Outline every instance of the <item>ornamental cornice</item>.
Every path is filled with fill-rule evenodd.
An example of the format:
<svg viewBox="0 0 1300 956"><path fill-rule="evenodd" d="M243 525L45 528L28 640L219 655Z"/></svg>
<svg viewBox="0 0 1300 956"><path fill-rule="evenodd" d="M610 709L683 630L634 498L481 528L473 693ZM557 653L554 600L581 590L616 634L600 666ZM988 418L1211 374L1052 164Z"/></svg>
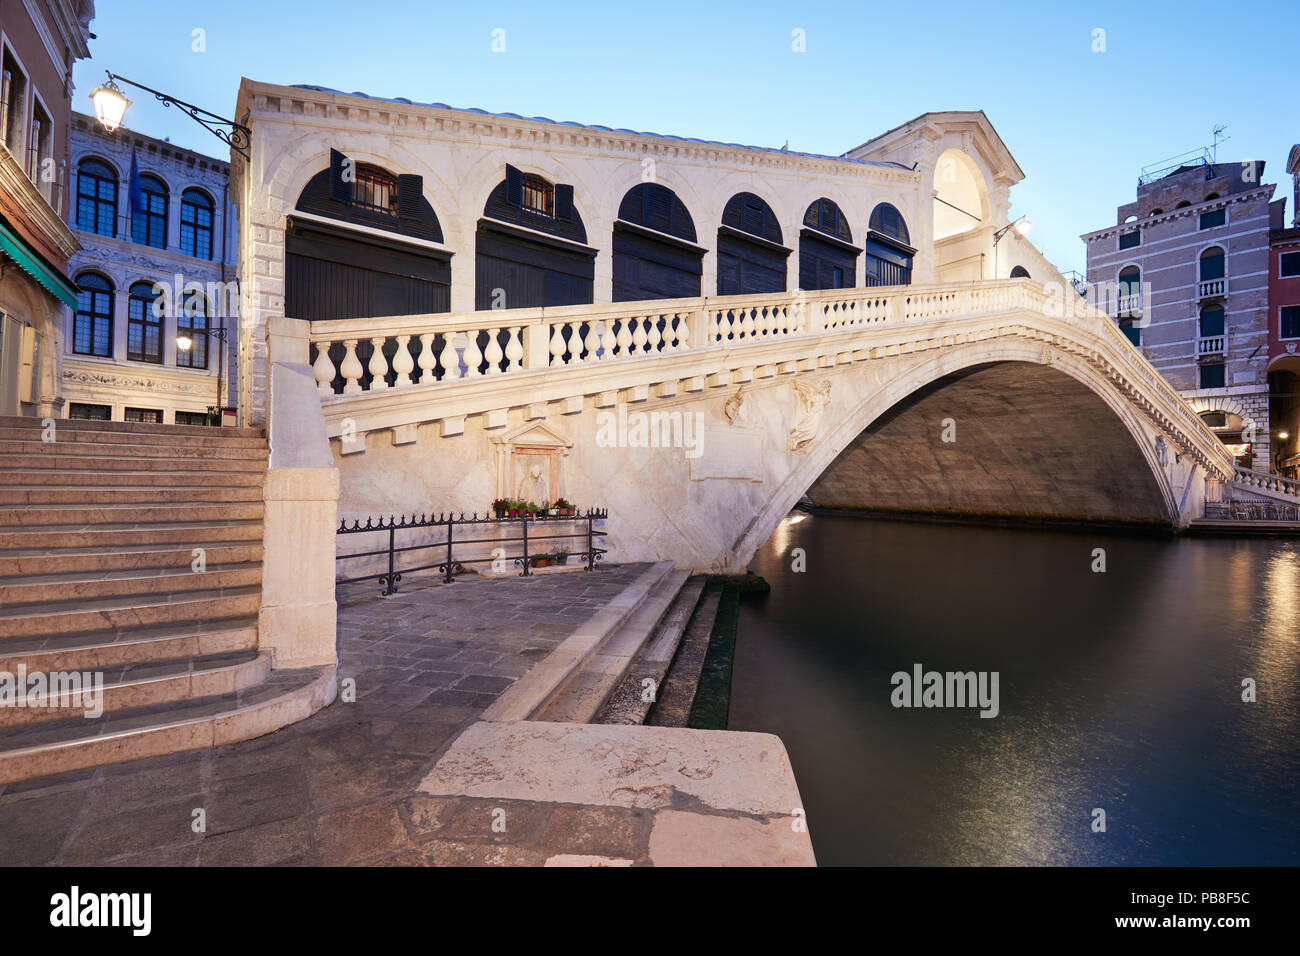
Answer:
<svg viewBox="0 0 1300 956"><path fill-rule="evenodd" d="M1107 227L1103 229L1080 235L1085 242L1090 242L1123 232L1127 233L1137 229L1146 229L1155 224L1195 215L1234 204L1259 199L1268 199L1276 184L1262 184L1252 190L1221 197L1217 199L1182 207L1160 215Z"/></svg>
<svg viewBox="0 0 1300 956"><path fill-rule="evenodd" d="M212 395L214 385L206 379L192 381L183 381L167 378L142 377L135 375L65 367L63 373L63 379L66 383L90 387L122 389L131 389L154 392L194 395Z"/></svg>
<svg viewBox="0 0 1300 956"><path fill-rule="evenodd" d="M337 95L295 89L292 96L281 96L255 90L250 100L253 120L275 121L278 114L288 114L295 126L310 123L335 127L359 123L415 135L462 136L468 141L499 140L503 146L519 146L619 154L638 159L648 156L683 158L709 164L723 163L741 168L781 169L793 172L808 171L887 183L914 184L920 181L919 171L776 151L568 126L422 105L347 97L347 103L336 102Z"/></svg>

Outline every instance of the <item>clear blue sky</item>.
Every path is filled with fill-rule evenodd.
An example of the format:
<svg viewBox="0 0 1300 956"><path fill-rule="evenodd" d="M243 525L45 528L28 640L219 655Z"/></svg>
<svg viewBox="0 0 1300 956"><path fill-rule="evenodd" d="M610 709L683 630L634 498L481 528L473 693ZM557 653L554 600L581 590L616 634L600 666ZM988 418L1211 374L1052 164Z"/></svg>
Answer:
<svg viewBox="0 0 1300 956"><path fill-rule="evenodd" d="M984 109L1027 175L1012 191L1013 215L1030 214L1033 239L1059 267L1083 269L1080 233L1112 223L1116 206L1132 199L1140 167L1210 143L1213 125L1228 125L1219 160L1263 159L1268 182L1283 182L1287 149L1300 139L1299 47L1300 5L1296 0L1259 0L1250 4L1194 2L824 2L556 2L533 3L300 0L98 0L91 57L76 66L74 108L92 113L88 96L107 68L227 116L232 115L240 76L284 84L305 83L378 95L756 145L838 154L922 112L949 109ZM126 118L128 127L204 152L223 153L224 147L191 119L140 95ZM492 53L492 30L505 29L506 52ZM805 30L807 52L791 52L794 29ZM206 30L206 53L192 51L194 28ZM1095 28L1105 29L1106 51L1092 52Z"/></svg>

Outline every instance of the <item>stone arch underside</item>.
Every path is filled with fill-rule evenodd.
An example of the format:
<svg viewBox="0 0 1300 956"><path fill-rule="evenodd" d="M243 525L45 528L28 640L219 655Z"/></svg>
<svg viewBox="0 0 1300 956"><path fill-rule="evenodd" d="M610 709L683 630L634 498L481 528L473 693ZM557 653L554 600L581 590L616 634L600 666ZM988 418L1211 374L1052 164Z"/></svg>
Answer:
<svg viewBox="0 0 1300 956"><path fill-rule="evenodd" d="M1164 494L1144 453L1127 426L1090 387L1051 367L1023 362L997 362L955 371L917 390L875 419L838 454L807 491L817 506L880 511L1038 519L1106 521L1168 524L1170 517ZM951 419L950 442L943 441L946 419Z"/></svg>

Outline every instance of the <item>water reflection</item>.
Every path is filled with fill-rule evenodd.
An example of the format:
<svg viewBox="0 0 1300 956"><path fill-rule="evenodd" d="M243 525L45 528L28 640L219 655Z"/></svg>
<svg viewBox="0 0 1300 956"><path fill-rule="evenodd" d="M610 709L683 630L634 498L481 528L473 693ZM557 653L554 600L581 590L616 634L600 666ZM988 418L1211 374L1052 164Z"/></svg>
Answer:
<svg viewBox="0 0 1300 956"><path fill-rule="evenodd" d="M819 859L824 863L939 864L1300 864L1300 839L1293 821L1300 815L1300 738L1296 694L1300 665L1300 554L1292 541L1187 539L913 524L820 516L782 524L753 564L773 585L771 595L743 602L732 689L731 728L778 733L791 753ZM975 710L895 709L890 704L890 675L920 662L927 670L1000 671L1001 715L982 720ZM1259 701L1242 703L1241 680L1257 680ZM792 549L805 549L807 572L791 572ZM1107 832L1090 830L1093 808L1106 810ZM1107 573L1092 573L1093 550L1105 548Z"/></svg>

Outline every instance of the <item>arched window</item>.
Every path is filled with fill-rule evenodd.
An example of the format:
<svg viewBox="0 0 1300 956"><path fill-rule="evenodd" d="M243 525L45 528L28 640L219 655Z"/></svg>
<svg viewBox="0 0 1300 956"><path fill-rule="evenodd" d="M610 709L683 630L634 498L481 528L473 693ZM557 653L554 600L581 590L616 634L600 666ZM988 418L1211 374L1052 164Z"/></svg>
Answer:
<svg viewBox="0 0 1300 956"><path fill-rule="evenodd" d="M692 217L683 202L671 189L656 183L643 183L629 189L621 201L613 231L613 274L612 297L615 302L656 299L696 297L701 294L702 258L705 252L696 243L696 232Z"/></svg>
<svg viewBox="0 0 1300 956"><path fill-rule="evenodd" d="M104 162L94 159L83 159L78 167L77 214L78 228L84 231L111 237L115 235L117 200L117 184L116 173Z"/></svg>
<svg viewBox="0 0 1300 956"><path fill-rule="evenodd" d="M625 195L619 207L618 219L695 243L696 233L692 217L678 196L669 188L655 183L644 183L630 189Z"/></svg>
<svg viewBox="0 0 1300 956"><path fill-rule="evenodd" d="M874 208L869 218L869 231L864 260L866 286L910 285L912 269L912 258L916 250L910 246L910 234L903 216L891 203L881 203Z"/></svg>
<svg viewBox="0 0 1300 956"><path fill-rule="evenodd" d="M1212 192L1205 197L1204 201L1206 202L1214 200L1220 198L1220 194L1216 192Z"/></svg>
<svg viewBox="0 0 1300 956"><path fill-rule="evenodd" d="M908 228L902 214L890 203L881 203L874 208L871 214L869 225L873 231L892 238L906 244L910 244L910 238Z"/></svg>
<svg viewBox="0 0 1300 956"><path fill-rule="evenodd" d="M74 319L73 349L76 354L103 356L112 356L112 317L113 287L107 278L96 273L85 273L78 277L78 307Z"/></svg>
<svg viewBox="0 0 1300 956"><path fill-rule="evenodd" d="M355 168L351 204L356 207L394 217L398 217L398 185L396 176L381 168L370 164L358 163Z"/></svg>
<svg viewBox="0 0 1300 956"><path fill-rule="evenodd" d="M141 195L133 198L131 206L132 240L137 243L161 249L166 248L167 226L168 188L159 178L149 175L140 176Z"/></svg>
<svg viewBox="0 0 1300 956"><path fill-rule="evenodd" d="M717 262L717 295L755 294L784 292L786 287L787 258L792 251L784 246L780 224L772 208L761 198L753 193L741 192L731 197L725 205L718 233Z"/></svg>
<svg viewBox="0 0 1300 956"><path fill-rule="evenodd" d="M191 187L182 194L180 229L180 245L182 253L197 258L211 260L213 248L213 203L210 197L200 190Z"/></svg>
<svg viewBox="0 0 1300 956"><path fill-rule="evenodd" d="M1010 275L1011 278L1031 278L1030 274L1023 266L1017 265L1011 270Z"/></svg>
<svg viewBox="0 0 1300 956"><path fill-rule="evenodd" d="M1142 309L1141 294L1141 277L1139 268L1135 266L1129 266L1122 269L1118 276L1117 303L1117 315L1122 321L1136 317L1140 317Z"/></svg>
<svg viewBox="0 0 1300 956"><path fill-rule="evenodd" d="M129 360L157 363L162 363L162 319L153 306L157 298L155 283L143 281L130 285L128 302L128 329L127 356Z"/></svg>
<svg viewBox="0 0 1300 956"><path fill-rule="evenodd" d="M1226 260L1224 252L1221 248L1213 247L1201 253L1199 264L1199 278L1201 282L1222 279L1226 276Z"/></svg>
<svg viewBox="0 0 1300 956"><path fill-rule="evenodd" d="M1148 215L1153 216L1164 214L1164 210L1161 208L1154 208Z"/></svg>
<svg viewBox="0 0 1300 956"><path fill-rule="evenodd" d="M1177 203L1175 208L1177 209L1191 206L1190 201L1184 200Z"/></svg>
<svg viewBox="0 0 1300 956"><path fill-rule="evenodd" d="M806 290L850 288L856 286L857 255L862 251L852 246L852 237L849 223L836 203L824 197L812 202L805 212L800 240L799 287Z"/></svg>
<svg viewBox="0 0 1300 956"><path fill-rule="evenodd" d="M206 300L202 294L196 291L189 291L184 294L181 308L177 317L177 366L206 369L208 365L208 310ZM185 341L189 341L189 347L185 347Z"/></svg>

